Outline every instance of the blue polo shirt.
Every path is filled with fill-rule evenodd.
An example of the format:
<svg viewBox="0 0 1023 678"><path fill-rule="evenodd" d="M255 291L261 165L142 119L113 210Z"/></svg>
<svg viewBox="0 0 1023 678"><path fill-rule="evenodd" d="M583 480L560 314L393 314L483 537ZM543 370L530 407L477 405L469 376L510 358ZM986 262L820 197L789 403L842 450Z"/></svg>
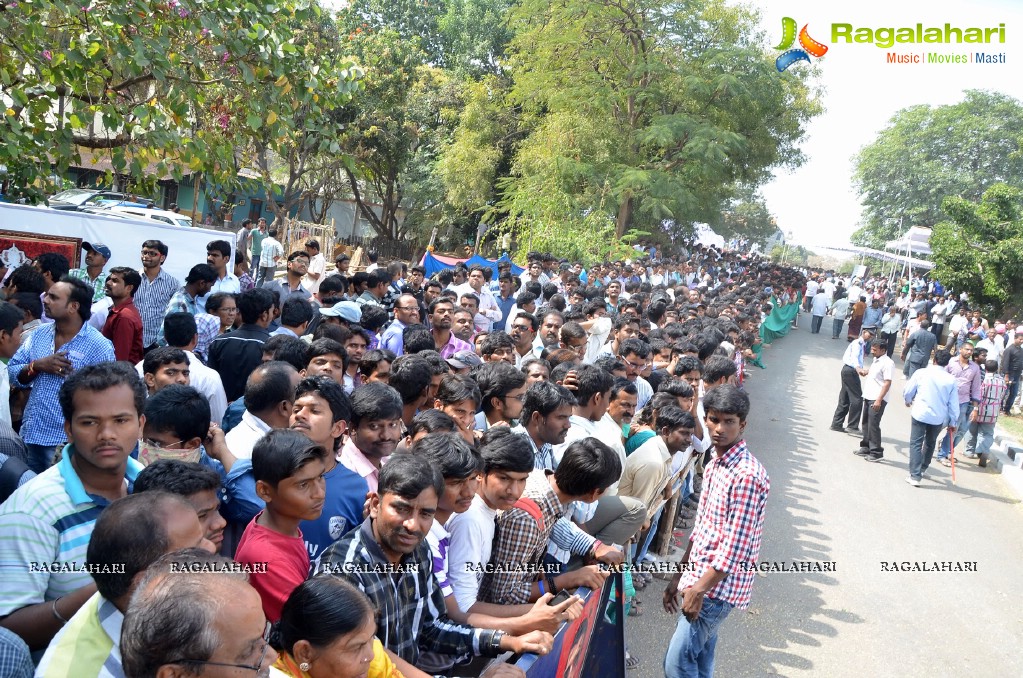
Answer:
<svg viewBox="0 0 1023 678"><path fill-rule="evenodd" d="M324 550L344 535L361 524L363 520L363 508L369 488L366 480L357 473L351 470L339 461L332 470L325 475L326 489L325 503L320 517L312 521L304 521L300 523L300 528L306 544L311 563L314 565Z"/></svg>
<svg viewBox="0 0 1023 678"><path fill-rule="evenodd" d="M0 616L5 616L21 608L62 597L92 582L91 575L79 569L85 564L87 548L96 519L110 502L105 498L87 493L71 462L75 449L69 444L64 447L61 461L18 489L0 507L0 599ZM144 466L130 457L127 461L126 479L130 493L136 476ZM49 565L49 571L38 566Z"/></svg>

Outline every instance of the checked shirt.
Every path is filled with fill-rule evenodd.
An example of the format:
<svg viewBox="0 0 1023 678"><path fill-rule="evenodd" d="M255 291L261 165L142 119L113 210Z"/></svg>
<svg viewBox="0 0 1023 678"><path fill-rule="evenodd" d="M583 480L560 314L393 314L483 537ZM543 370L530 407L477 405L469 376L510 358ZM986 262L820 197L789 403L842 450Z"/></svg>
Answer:
<svg viewBox="0 0 1023 678"><path fill-rule="evenodd" d="M692 544L689 562L692 569L685 571L679 583L679 590L692 587L711 567L729 574L708 593L709 597L724 601L740 609L745 609L749 606L753 582L756 575L755 564L759 555L766 502L770 488L769 476L763 466L749 451L744 441L739 441L723 455L714 457L705 469L704 485L691 538Z"/></svg>
<svg viewBox="0 0 1023 678"><path fill-rule="evenodd" d="M462 658L474 655L488 654L496 631L475 628L456 623L447 617L445 603L433 571L431 550L424 539L400 564L404 569L401 573L373 572L374 569L386 569L390 564L373 535L371 519L366 519L361 526L349 532L325 550L314 568L314 576L328 574L344 578L368 596L377 611L378 626L377 635L385 647L409 663L417 665L421 651L430 651Z"/></svg>

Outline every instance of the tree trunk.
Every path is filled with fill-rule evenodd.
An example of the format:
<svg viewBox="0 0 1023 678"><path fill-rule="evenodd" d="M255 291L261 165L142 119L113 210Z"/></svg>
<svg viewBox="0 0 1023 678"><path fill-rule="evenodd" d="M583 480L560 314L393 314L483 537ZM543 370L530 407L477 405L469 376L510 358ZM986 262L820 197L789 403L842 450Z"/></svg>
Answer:
<svg viewBox="0 0 1023 678"><path fill-rule="evenodd" d="M616 219L615 236L616 240L620 240L631 225L634 208L634 199L630 192L624 196L618 211Z"/></svg>

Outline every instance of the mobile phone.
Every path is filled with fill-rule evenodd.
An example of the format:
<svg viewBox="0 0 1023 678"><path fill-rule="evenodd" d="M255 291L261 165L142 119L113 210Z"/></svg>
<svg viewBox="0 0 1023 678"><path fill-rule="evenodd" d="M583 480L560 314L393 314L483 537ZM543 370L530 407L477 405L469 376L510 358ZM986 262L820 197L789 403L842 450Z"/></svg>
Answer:
<svg viewBox="0 0 1023 678"><path fill-rule="evenodd" d="M572 594L567 590L563 590L555 595L548 603L547 605L556 606L564 602L570 598Z"/></svg>

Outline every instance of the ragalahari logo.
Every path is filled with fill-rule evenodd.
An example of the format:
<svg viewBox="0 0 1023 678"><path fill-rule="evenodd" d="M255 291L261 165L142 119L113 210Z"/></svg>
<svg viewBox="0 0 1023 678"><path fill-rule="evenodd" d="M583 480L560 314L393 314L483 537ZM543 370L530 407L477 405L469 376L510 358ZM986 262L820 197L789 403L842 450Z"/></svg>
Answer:
<svg viewBox="0 0 1023 678"><path fill-rule="evenodd" d="M810 56L821 58L828 50L828 46L821 43L810 37L807 30L808 24L804 26L798 35L799 44L802 48L790 49L795 41L797 24L792 17L784 17L782 21L783 33L781 42L774 48L778 50L786 50L776 58L776 67L779 72L783 72L793 64L799 61L811 62Z"/></svg>

